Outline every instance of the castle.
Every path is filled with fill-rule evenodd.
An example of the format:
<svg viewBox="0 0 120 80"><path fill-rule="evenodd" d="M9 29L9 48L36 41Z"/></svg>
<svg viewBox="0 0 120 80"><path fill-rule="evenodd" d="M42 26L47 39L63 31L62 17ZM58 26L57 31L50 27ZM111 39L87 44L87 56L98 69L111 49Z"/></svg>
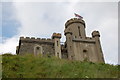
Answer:
<svg viewBox="0 0 120 80"><path fill-rule="evenodd" d="M20 55L29 54L39 55L38 54L46 55L46 54L50 56L54 56L65 59L74 60L84 61L85 60L92 62L97 62L104 63L103 53L102 50L100 42L100 33L97 31L93 31L92 33L92 37L87 37L86 34L85 30L86 26L85 25L85 21L83 19L77 18L72 18L65 23L65 27L64 34L66 37L66 41L62 45L60 41L61 37L61 34L59 33L53 33L51 39L39 38L29 37L23 38L25 37L20 37L19 44L19 46L17 46L16 53L16 54Z"/></svg>

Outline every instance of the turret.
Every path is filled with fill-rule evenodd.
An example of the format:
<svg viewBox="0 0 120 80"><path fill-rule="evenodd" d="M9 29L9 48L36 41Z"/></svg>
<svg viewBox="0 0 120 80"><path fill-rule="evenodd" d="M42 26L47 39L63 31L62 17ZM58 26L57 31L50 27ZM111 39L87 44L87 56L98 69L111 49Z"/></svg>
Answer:
<svg viewBox="0 0 120 80"><path fill-rule="evenodd" d="M74 59L73 49L72 40L72 32L65 32L66 40L67 45L68 57L71 61L72 60Z"/></svg>
<svg viewBox="0 0 120 80"><path fill-rule="evenodd" d="M60 33L53 33L52 38L54 41L55 54L55 56L61 58L61 47L60 43L61 35Z"/></svg>
<svg viewBox="0 0 120 80"><path fill-rule="evenodd" d="M100 35L99 31L93 31L92 34L92 36L95 40L96 44L95 45L97 49L98 55L98 61L100 62L104 62L103 54L101 45L100 41L100 37L99 39Z"/></svg>
<svg viewBox="0 0 120 80"><path fill-rule="evenodd" d="M92 33L92 37L100 37L100 35L99 31L93 31Z"/></svg>
<svg viewBox="0 0 120 80"><path fill-rule="evenodd" d="M85 28L85 21L81 19L77 18L73 18L69 20L65 23L65 34L70 33L74 34L71 36L74 38L85 38L86 37Z"/></svg>
<svg viewBox="0 0 120 80"><path fill-rule="evenodd" d="M85 38L86 37L85 28L85 21L81 19L77 18L73 18L69 20L65 23L65 29L64 33L66 37L67 48L68 52L68 58L71 59L75 59L75 55L74 51L73 44L72 40L74 39Z"/></svg>

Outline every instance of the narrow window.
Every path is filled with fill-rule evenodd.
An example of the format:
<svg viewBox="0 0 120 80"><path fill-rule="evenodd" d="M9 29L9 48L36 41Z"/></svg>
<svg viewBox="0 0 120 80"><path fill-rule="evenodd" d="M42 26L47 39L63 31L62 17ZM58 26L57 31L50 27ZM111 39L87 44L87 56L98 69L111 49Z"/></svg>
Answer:
<svg viewBox="0 0 120 80"><path fill-rule="evenodd" d="M58 45L58 40L57 42L57 47Z"/></svg>
<svg viewBox="0 0 120 80"><path fill-rule="evenodd" d="M77 38L76 35L75 38Z"/></svg>
<svg viewBox="0 0 120 80"><path fill-rule="evenodd" d="M84 56L84 61L88 61L88 57L87 50L83 50Z"/></svg>
<svg viewBox="0 0 120 80"><path fill-rule="evenodd" d="M57 53L57 57L59 57L59 53Z"/></svg>
<svg viewBox="0 0 120 80"><path fill-rule="evenodd" d="M70 41L70 36L69 39Z"/></svg>
<svg viewBox="0 0 120 80"><path fill-rule="evenodd" d="M73 56L71 56L72 61L73 60Z"/></svg>
<svg viewBox="0 0 120 80"><path fill-rule="evenodd" d="M80 30L80 26L78 26L79 36L81 36Z"/></svg>

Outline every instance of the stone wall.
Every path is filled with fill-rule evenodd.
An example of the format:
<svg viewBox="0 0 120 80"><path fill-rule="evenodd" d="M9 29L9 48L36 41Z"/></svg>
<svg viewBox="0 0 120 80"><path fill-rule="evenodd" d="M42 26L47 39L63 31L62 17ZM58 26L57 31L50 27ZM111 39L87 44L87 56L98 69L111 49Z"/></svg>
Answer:
<svg viewBox="0 0 120 80"><path fill-rule="evenodd" d="M74 41L73 44L74 48L73 46L74 50L73 48L75 56L75 60L85 61L83 60L85 60L93 62L98 62L98 57L95 45L95 42L90 42L88 41L89 42L85 41L87 42L83 41L85 42L81 41L77 42L79 41Z"/></svg>
<svg viewBox="0 0 120 80"><path fill-rule="evenodd" d="M20 43L19 45L18 52L20 53L17 53L21 55L25 54L29 54L27 53L32 54L34 53L35 55L36 49L37 48L42 49L38 52L36 53L43 54L47 54L54 55L54 41L52 39L48 39L42 38L43 39L38 38L36 39L32 37L33 38L25 37L27 38L21 37L19 43Z"/></svg>

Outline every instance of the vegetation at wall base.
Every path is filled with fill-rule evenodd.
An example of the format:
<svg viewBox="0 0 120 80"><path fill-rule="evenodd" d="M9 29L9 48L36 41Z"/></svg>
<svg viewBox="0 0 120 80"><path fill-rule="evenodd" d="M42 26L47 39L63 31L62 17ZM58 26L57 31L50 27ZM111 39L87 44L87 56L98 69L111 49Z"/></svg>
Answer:
<svg viewBox="0 0 120 80"><path fill-rule="evenodd" d="M22 56L18 55L4 54L2 56L2 77L5 78L118 78L118 74L120 73L120 69L117 68L120 66L107 64L101 63L96 63L88 62L84 61L84 62L68 60L63 59L59 59L55 57L50 57L44 56L44 57L40 55L36 56L32 55L26 55Z"/></svg>

